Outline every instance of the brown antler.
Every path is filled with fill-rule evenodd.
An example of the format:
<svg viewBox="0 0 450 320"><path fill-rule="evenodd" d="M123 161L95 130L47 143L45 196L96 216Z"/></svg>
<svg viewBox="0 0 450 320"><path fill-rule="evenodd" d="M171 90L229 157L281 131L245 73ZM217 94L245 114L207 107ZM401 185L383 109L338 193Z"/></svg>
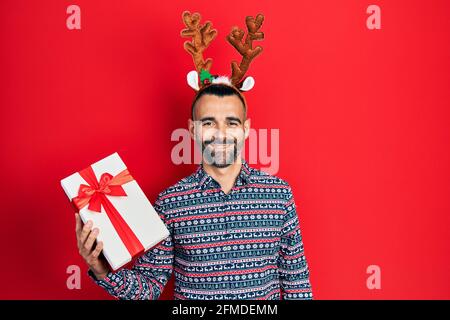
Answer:
<svg viewBox="0 0 450 320"><path fill-rule="evenodd" d="M188 10L182 13L182 18L187 28L181 31L181 37L192 37L192 41L185 41L184 46L185 50L189 52L192 55L197 72L200 73L202 69L205 70L210 70L212 63L212 59L208 58L205 62L203 59L203 51L208 47L211 42L217 35L217 30L211 28L211 22L208 21L203 25L200 24L201 17L199 13L195 13L191 14Z"/></svg>
<svg viewBox="0 0 450 320"><path fill-rule="evenodd" d="M264 39L264 33L259 31L260 28L264 20L264 16L262 14L258 14L255 18L251 16L246 16L246 23L248 31L244 44L242 40L244 36L244 31L235 26L227 37L228 42L243 56L239 66L234 60L231 65L232 67L232 74L231 78L232 84L236 86L241 81L248 69L252 60L262 52L263 48L259 46L252 48L252 44L253 40L260 40Z"/></svg>

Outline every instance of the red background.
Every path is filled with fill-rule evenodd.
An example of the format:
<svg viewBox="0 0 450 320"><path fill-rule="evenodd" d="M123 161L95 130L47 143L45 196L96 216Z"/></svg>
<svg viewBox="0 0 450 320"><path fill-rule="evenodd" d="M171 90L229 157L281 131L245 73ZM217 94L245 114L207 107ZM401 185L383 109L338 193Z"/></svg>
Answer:
<svg viewBox="0 0 450 320"><path fill-rule="evenodd" d="M186 73L193 69L191 58L183 49L181 12L185 10L198 11L219 30L219 35L205 54L214 58L213 71L228 74L231 60L239 57L224 38L234 24L244 27L244 16L265 13L263 52L254 62L249 73L256 79L256 86L247 96L253 128L280 129L280 176L291 184L297 201L315 299L381 299L450 298L450 198L449 145L450 93L450 3L446 1L352 1L125 1L0 1L1 138L2 204L0 272L1 280L0 298L67 299L110 298L104 291L93 284L85 274L86 268L76 249L73 214L59 180L117 150L151 201L165 188L192 172L196 165L173 165L169 154L175 143L169 139L173 129L186 128L192 91L185 82ZM82 290L69 290L66 286L66 267L73 264L82 266ZM382 30L367 30L366 9L371 3L381 6ZM66 7L71 4L80 5L82 30L66 29ZM381 266L381 290L368 290L366 286L366 267L373 264ZM172 298L173 279L162 296L166 299Z"/></svg>

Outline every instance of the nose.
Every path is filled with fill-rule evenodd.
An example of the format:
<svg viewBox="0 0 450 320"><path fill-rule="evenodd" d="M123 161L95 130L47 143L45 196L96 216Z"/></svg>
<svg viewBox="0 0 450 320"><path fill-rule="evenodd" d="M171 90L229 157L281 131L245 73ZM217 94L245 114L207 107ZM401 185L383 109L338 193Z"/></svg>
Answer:
<svg viewBox="0 0 450 320"><path fill-rule="evenodd" d="M216 140L222 142L226 143L227 132L226 131L227 129L225 125L221 124L220 123L216 130L215 135Z"/></svg>

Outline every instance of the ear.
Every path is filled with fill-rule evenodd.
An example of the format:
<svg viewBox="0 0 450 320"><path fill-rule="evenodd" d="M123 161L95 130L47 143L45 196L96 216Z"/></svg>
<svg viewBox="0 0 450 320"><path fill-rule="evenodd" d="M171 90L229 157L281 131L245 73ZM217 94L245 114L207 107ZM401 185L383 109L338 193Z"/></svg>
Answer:
<svg viewBox="0 0 450 320"><path fill-rule="evenodd" d="M244 138L245 138L244 140L248 138L250 133L251 120L252 119L248 118L244 121Z"/></svg>
<svg viewBox="0 0 450 320"><path fill-rule="evenodd" d="M193 70L194 71L190 71L187 75L187 82L190 87L197 91L199 91L200 87L199 86L199 79L197 71Z"/></svg>
<svg viewBox="0 0 450 320"><path fill-rule="evenodd" d="M247 76L245 80L244 80L242 85L240 89L242 91L247 91L251 90L254 86L255 85L255 81L253 77L249 76L248 78Z"/></svg>
<svg viewBox="0 0 450 320"><path fill-rule="evenodd" d="M195 123L192 119L188 119L188 129L190 133L191 138L195 140L194 137L195 139Z"/></svg>

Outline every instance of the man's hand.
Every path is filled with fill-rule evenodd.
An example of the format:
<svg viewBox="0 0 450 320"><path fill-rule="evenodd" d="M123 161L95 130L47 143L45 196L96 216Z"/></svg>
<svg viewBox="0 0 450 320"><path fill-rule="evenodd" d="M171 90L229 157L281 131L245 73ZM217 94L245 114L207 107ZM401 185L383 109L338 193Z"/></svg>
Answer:
<svg viewBox="0 0 450 320"><path fill-rule="evenodd" d="M94 250L93 246L97 237L99 233L99 229L97 228L91 230L93 223L90 219L83 227L79 213L75 213L76 223L76 233L78 249L80 254L86 262L91 270L99 281L102 279L108 274L109 270L107 263L100 255L103 248L103 243L99 241Z"/></svg>

